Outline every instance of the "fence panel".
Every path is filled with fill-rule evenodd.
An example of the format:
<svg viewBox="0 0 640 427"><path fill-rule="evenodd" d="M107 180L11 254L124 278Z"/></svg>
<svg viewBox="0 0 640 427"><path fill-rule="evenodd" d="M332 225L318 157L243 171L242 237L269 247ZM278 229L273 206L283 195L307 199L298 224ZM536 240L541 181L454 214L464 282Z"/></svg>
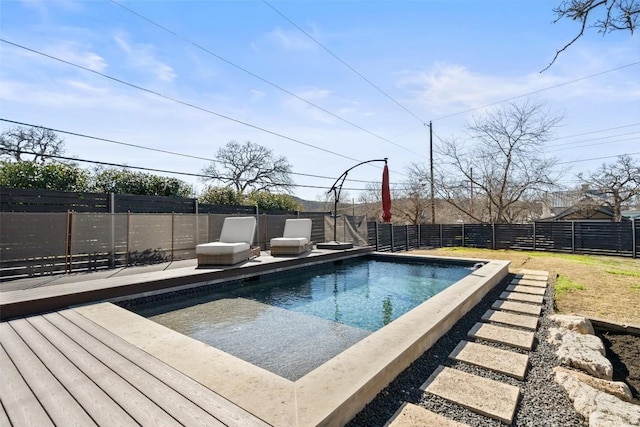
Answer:
<svg viewBox="0 0 640 427"><path fill-rule="evenodd" d="M408 246L407 250L415 249L419 249L419 243L418 226L416 225L407 225L407 236Z"/></svg>
<svg viewBox="0 0 640 427"><path fill-rule="evenodd" d="M491 224L464 224L464 246L478 248L492 248L493 232Z"/></svg>
<svg viewBox="0 0 640 427"><path fill-rule="evenodd" d="M572 252L572 226L570 222L536 222L536 250L541 250L563 252Z"/></svg>
<svg viewBox="0 0 640 427"><path fill-rule="evenodd" d="M420 227L420 243L422 247L441 247L440 229L440 225L436 224L422 224Z"/></svg>
<svg viewBox="0 0 640 427"><path fill-rule="evenodd" d="M109 198L108 194L98 193L83 193L33 189L20 189L0 187L0 211L5 212L66 212L71 210L78 212L109 212Z"/></svg>
<svg viewBox="0 0 640 427"><path fill-rule="evenodd" d="M128 265L147 264L170 261L172 254L172 214L141 214L139 215L129 215L128 252Z"/></svg>
<svg viewBox="0 0 640 427"><path fill-rule="evenodd" d="M574 223L575 233L575 246L574 251L578 253L594 254L599 255L612 255L631 256L633 252L632 229L632 225L630 221L626 222L613 223L577 221Z"/></svg>
<svg viewBox="0 0 640 427"><path fill-rule="evenodd" d="M70 256L71 272L112 268L126 264L127 232L127 216L122 214L115 215L92 213L72 213Z"/></svg>
<svg viewBox="0 0 640 427"><path fill-rule="evenodd" d="M378 239L379 243L378 250L382 252L393 252L392 243L392 235L391 235L393 227L391 223L378 223Z"/></svg>
<svg viewBox="0 0 640 427"><path fill-rule="evenodd" d="M442 230L442 246L447 247L453 247L462 246L462 225L454 224L441 224Z"/></svg>
<svg viewBox="0 0 640 427"><path fill-rule="evenodd" d="M407 230L406 226L400 225L402 226L393 226L393 252L400 251L408 251L407 244Z"/></svg>
<svg viewBox="0 0 640 427"><path fill-rule="evenodd" d="M312 220L312 227L311 238L312 242L316 243L320 243L325 241L325 221L324 217L331 214L329 212L300 212L299 215L300 218L308 218ZM369 237L372 234L368 233Z"/></svg>
<svg viewBox="0 0 640 427"><path fill-rule="evenodd" d="M495 249L520 249L533 250L533 224L495 224Z"/></svg>
<svg viewBox="0 0 640 427"><path fill-rule="evenodd" d="M176 197L117 194L115 196L115 212L148 213L195 213L195 199Z"/></svg>

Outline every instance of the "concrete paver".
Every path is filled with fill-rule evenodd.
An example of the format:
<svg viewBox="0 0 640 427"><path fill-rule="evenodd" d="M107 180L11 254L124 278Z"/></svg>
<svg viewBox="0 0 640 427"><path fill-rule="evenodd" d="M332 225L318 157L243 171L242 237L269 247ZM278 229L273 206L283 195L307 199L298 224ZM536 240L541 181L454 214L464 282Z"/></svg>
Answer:
<svg viewBox="0 0 640 427"><path fill-rule="evenodd" d="M428 392L467 408L475 412L501 421L507 424L512 424L520 392L517 387L450 368L440 366L421 388Z"/></svg>
<svg viewBox="0 0 640 427"><path fill-rule="evenodd" d="M511 301L507 301L499 300L492 304L491 308L494 310L504 310L527 314L538 316L541 314L542 308L541 306Z"/></svg>
<svg viewBox="0 0 640 427"><path fill-rule="evenodd" d="M510 376L520 380L524 380L528 364L528 355L475 343L462 340L449 356L452 359L478 366Z"/></svg>
<svg viewBox="0 0 640 427"><path fill-rule="evenodd" d="M538 295L526 294L518 292L502 292L499 298L505 300L509 300L521 302L525 302L537 304L542 304L544 299L544 295Z"/></svg>
<svg viewBox="0 0 640 427"><path fill-rule="evenodd" d="M517 272L520 274L530 276L540 276L544 277L548 279L548 271L541 270L521 269Z"/></svg>
<svg viewBox="0 0 640 427"><path fill-rule="evenodd" d="M435 413L415 404L404 403L384 427L431 427L435 426L442 427L468 427L468 425L460 423Z"/></svg>
<svg viewBox="0 0 640 427"><path fill-rule="evenodd" d="M509 283L512 285L522 285L535 287L546 288L547 286L547 281L539 280L534 280L522 278L520 279L514 279Z"/></svg>
<svg viewBox="0 0 640 427"><path fill-rule="evenodd" d="M501 311L487 310L481 319L486 322L494 322L523 328L532 330L536 330L538 325L538 318L533 316L517 314Z"/></svg>
<svg viewBox="0 0 640 427"><path fill-rule="evenodd" d="M469 337L483 339L489 341L496 342L527 350L531 350L534 342L534 333L529 331L524 331L501 326L480 323L476 323L472 329L467 334Z"/></svg>
<svg viewBox="0 0 640 427"><path fill-rule="evenodd" d="M546 288L532 286L520 285L511 285L506 288L506 291L537 295L545 295Z"/></svg>

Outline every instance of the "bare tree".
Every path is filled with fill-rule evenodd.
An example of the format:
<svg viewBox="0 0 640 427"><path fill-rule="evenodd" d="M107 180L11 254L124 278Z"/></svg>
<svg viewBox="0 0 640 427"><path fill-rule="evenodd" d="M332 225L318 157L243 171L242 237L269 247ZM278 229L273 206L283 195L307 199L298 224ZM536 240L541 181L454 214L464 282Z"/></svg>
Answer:
<svg viewBox="0 0 640 427"><path fill-rule="evenodd" d="M240 194L244 194L247 190L256 191L272 191L278 193L289 193L294 183L290 177L291 167L285 157L275 157L270 149L248 141L242 144L235 141L231 141L218 150L215 162L203 169L203 173L212 177L206 180L213 180L233 188Z"/></svg>
<svg viewBox="0 0 640 427"><path fill-rule="evenodd" d="M562 118L540 104L529 101L522 104L513 103L495 110L480 118L474 118L467 128L471 141L465 144L455 140L444 141L441 151L444 164L439 167L436 186L439 196L475 221L510 223L526 218L529 205L541 192L552 187L561 173L553 173L557 160L553 158L545 158L542 153L544 143L550 139L553 130Z"/></svg>
<svg viewBox="0 0 640 427"><path fill-rule="evenodd" d="M543 71L547 70L556 60L560 54L577 41L584 33L587 28L595 28L599 33L606 34L615 31L629 31L632 35L636 28L640 14L640 0L562 0L561 4L552 10L557 16L553 23L555 23L565 18L580 22L580 30L577 35L562 48L558 50L550 63Z"/></svg>
<svg viewBox="0 0 640 427"><path fill-rule="evenodd" d="M623 155L618 157L616 162L608 164L602 164L595 172L591 173L585 178L582 173L577 176L583 183L588 184L590 188L610 196L612 200L612 205L614 212L614 221L621 222L621 208L624 203L640 196L640 163L635 161L629 155Z"/></svg>
<svg viewBox="0 0 640 427"><path fill-rule="evenodd" d="M358 197L358 201L361 206L358 210L365 214L369 218L375 220L381 219L382 210L381 183L376 182L376 183L371 182L366 184L365 188L366 190L360 193Z"/></svg>
<svg viewBox="0 0 640 427"><path fill-rule="evenodd" d="M5 131L0 134L0 158L5 158L14 160L19 162L24 161L30 161L42 163L51 158L49 156L60 155L64 153L64 140L51 130L43 127L24 127L19 126Z"/></svg>
<svg viewBox="0 0 640 427"><path fill-rule="evenodd" d="M406 170L405 176L409 177L401 182L402 189L395 194L393 208L396 215L415 225L428 222L425 219L430 211L431 204L429 194L430 188L429 173L426 165L413 162Z"/></svg>

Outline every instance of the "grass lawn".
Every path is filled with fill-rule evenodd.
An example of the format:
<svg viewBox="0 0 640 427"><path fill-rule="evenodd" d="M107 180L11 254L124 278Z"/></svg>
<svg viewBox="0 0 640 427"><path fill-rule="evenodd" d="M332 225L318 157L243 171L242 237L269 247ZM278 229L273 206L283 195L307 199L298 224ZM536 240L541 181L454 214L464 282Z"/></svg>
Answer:
<svg viewBox="0 0 640 427"><path fill-rule="evenodd" d="M511 261L510 273L522 269L545 270L549 272L551 281L555 280L555 308L557 312L565 314L575 314L593 318L598 318L626 324L640 325L640 259L618 257L565 254L544 252L463 248L440 248L436 249L413 251L420 254L456 257L465 257L485 259L502 259Z"/></svg>

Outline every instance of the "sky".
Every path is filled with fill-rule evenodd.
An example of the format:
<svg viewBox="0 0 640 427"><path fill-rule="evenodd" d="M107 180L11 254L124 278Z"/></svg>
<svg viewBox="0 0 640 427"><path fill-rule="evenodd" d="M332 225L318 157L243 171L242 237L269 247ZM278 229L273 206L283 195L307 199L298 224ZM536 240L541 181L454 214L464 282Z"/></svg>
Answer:
<svg viewBox="0 0 640 427"><path fill-rule="evenodd" d="M640 37L623 31L603 35L591 30L559 56L549 69L541 73L559 50L579 32L578 22L553 22L559 0L289 1L123 1L1 0L0 5L0 114L0 131L16 126L12 121L62 130L68 157L197 175L214 159L217 151L231 140L248 141L267 147L292 164L293 195L309 200L321 200L341 173L363 160L389 158L391 186L401 186L411 162L429 163L429 121L433 128L434 164L440 165L439 148L446 139L468 140L465 125L511 102L543 102L553 113L565 116L540 155L558 158L566 172L559 185L576 186L578 173L590 171L624 153L640 160ZM369 182L381 182L382 165L375 163L351 170L345 185L346 196L356 198ZM186 180L200 193L206 184L195 176L152 172ZM132 144L182 155L137 148Z"/></svg>

